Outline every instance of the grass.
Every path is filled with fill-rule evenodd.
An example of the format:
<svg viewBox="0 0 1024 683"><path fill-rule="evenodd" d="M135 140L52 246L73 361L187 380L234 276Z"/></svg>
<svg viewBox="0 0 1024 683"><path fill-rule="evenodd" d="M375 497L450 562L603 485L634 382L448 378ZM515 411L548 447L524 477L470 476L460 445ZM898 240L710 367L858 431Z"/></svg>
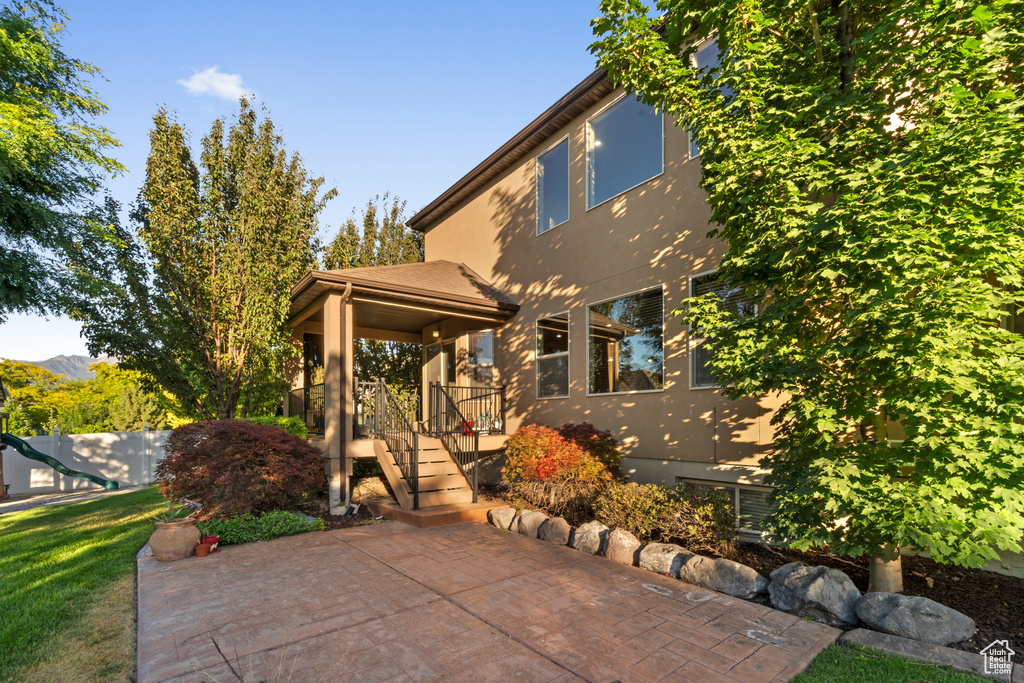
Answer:
<svg viewBox="0 0 1024 683"><path fill-rule="evenodd" d="M31 681L127 681L133 672L134 644L135 555L154 530L151 516L164 503L154 486L146 490L111 496L88 502L43 508L0 516L0 683Z"/></svg>
<svg viewBox="0 0 1024 683"><path fill-rule="evenodd" d="M959 672L949 667L928 664L854 645L831 645L818 656L804 673L793 679L793 683L861 683L865 681L880 683L912 681L916 683L992 683L990 679L975 674Z"/></svg>

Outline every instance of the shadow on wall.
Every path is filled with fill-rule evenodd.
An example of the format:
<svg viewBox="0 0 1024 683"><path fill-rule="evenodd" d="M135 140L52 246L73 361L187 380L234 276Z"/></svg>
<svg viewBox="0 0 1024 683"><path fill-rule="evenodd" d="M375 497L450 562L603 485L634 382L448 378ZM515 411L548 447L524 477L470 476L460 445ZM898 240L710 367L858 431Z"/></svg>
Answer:
<svg viewBox="0 0 1024 683"><path fill-rule="evenodd" d="M570 163L570 221L537 236L533 162L528 162L501 177L487 195L493 232L493 273L480 273L521 305L518 315L495 335L507 383L510 431L527 422L557 426L565 422L589 421L599 428L609 430L620 442L623 456L707 462L741 462L755 465L771 444L770 415L777 402L770 399L729 401L710 390L689 389L689 333L670 312L688 296L689 276L714 269L725 245L708 238L710 210L699 187L700 169L696 162L671 161L669 139L666 135L666 167L663 175L589 210L584 210L583 154L578 152ZM588 396L588 305L660 285L664 285L664 386L663 392ZM570 397L538 400L536 396L536 319L570 311ZM582 140L573 140L572 149L583 150Z"/></svg>

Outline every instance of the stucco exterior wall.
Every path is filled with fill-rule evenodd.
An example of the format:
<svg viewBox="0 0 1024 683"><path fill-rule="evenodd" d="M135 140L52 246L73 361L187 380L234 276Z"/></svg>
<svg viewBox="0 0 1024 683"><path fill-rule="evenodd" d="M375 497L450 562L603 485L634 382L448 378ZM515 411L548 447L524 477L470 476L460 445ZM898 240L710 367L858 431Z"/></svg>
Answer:
<svg viewBox="0 0 1024 683"><path fill-rule="evenodd" d="M711 389L690 389L689 333L670 312L688 295L689 277L714 269L725 250L722 242L708 238L710 211L700 186L700 164L689 160L687 132L664 119L664 173L588 211L586 207L586 121L622 95L618 90L572 121L533 152L426 229L426 260L445 259L466 264L521 305L519 313L495 334L495 364L508 389L510 430L531 422L553 425L585 420L610 431L620 440L624 457L702 463L712 469L718 462L753 467L774 438L769 421L779 402L770 398L732 402ZM587 396L587 305L656 286L664 286L665 388L660 392ZM569 310L570 396L559 399L536 398L535 320ZM569 139L570 219L565 223L541 235L536 234L535 174L537 157L567 135ZM638 467L637 475L660 468Z"/></svg>

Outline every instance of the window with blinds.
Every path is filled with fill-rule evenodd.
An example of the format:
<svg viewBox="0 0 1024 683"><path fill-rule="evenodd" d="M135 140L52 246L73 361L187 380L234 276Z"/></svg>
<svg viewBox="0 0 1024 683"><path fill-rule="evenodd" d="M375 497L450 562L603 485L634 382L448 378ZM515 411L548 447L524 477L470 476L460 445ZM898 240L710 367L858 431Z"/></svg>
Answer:
<svg viewBox="0 0 1024 683"><path fill-rule="evenodd" d="M676 483L703 488L721 491L729 495L731 508L736 518L736 526L738 530L750 532L759 536L762 532L762 520L771 513L771 506L766 499L770 490L749 487L699 481L676 477Z"/></svg>
<svg viewBox="0 0 1024 683"><path fill-rule="evenodd" d="M740 288L732 286L715 272L690 278L690 296L697 296L710 293L717 294L720 308L744 316L756 314L756 306L753 299L744 293ZM692 329L691 334L691 371L690 384L691 388L712 387L718 385L712 369L707 365L714 353L706 347L700 329Z"/></svg>
<svg viewBox="0 0 1024 683"><path fill-rule="evenodd" d="M663 338L664 306L663 288L652 289L588 306L589 347L588 352L588 395L647 391L658 391L664 389L664 342Z"/></svg>
<svg viewBox="0 0 1024 683"><path fill-rule="evenodd" d="M561 398L569 396L569 352L568 311L554 316L538 319L536 325L536 362L537 398Z"/></svg>

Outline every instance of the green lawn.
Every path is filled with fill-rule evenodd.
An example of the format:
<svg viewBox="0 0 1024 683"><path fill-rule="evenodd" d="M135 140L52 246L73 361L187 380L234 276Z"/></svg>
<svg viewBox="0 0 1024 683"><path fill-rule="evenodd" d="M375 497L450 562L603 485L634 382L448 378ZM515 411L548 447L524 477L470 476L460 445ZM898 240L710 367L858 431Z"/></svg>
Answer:
<svg viewBox="0 0 1024 683"><path fill-rule="evenodd" d="M96 669L90 672L78 671L85 680L126 680L131 671L131 656L124 653L133 651L130 626L133 613L135 555L154 530L150 517L163 503L155 487L146 490L122 494L82 503L43 508L0 516L0 683L30 680L67 680L67 674L58 672L62 661L77 662L78 669L87 659Z"/></svg>
<svg viewBox="0 0 1024 683"><path fill-rule="evenodd" d="M887 654L868 648L852 645L832 645L821 653L811 664L807 671L793 679L793 683L862 683L868 681L875 683L901 683L910 681L918 683L991 683L991 679L978 675L959 672L950 668L926 664Z"/></svg>

